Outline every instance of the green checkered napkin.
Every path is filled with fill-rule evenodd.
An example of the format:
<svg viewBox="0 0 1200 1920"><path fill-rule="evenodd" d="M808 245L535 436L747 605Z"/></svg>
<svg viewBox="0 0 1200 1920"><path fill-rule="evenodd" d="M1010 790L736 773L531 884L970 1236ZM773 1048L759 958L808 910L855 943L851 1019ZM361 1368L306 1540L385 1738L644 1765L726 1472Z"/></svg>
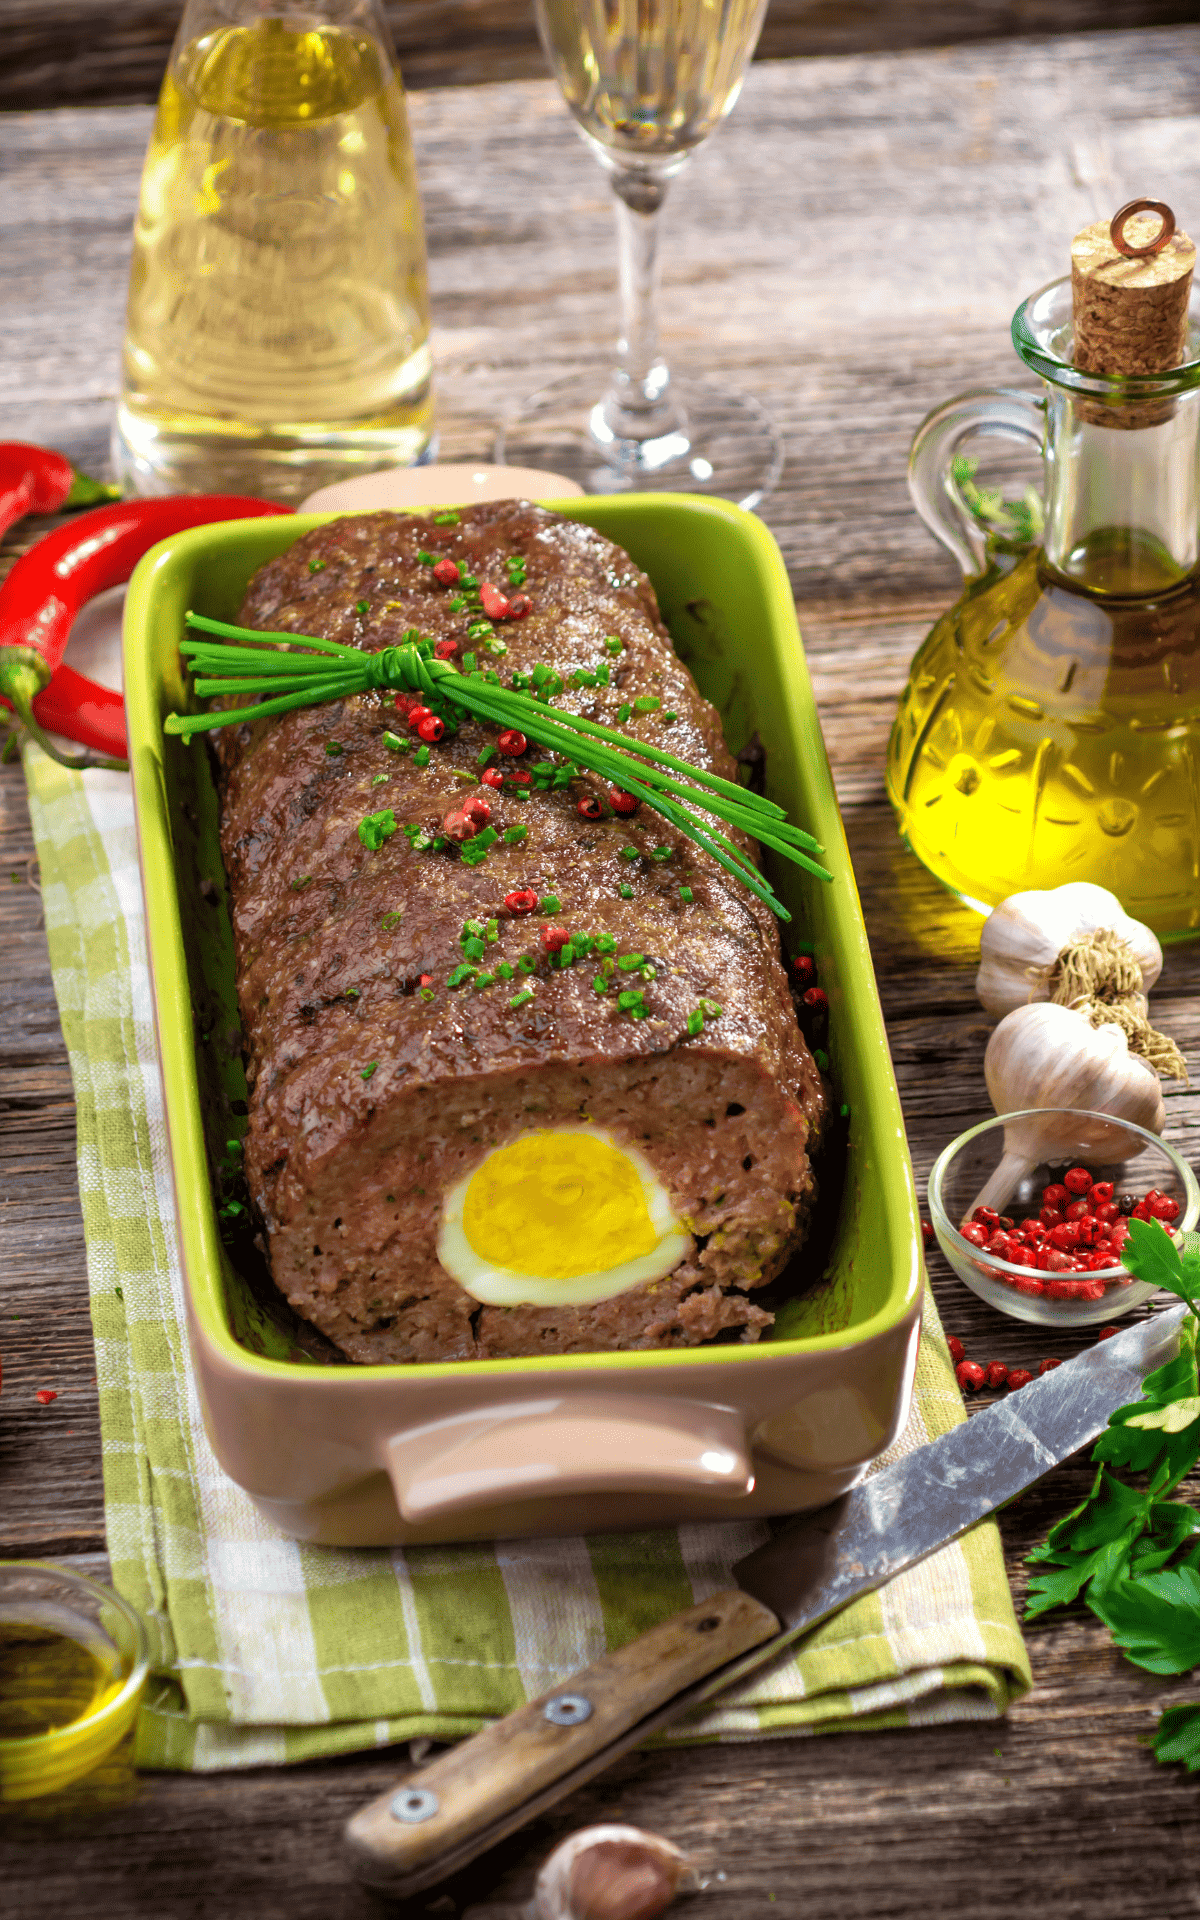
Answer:
<svg viewBox="0 0 1200 1920"><path fill-rule="evenodd" d="M466 1735L669 1615L729 1585L730 1565L766 1537L762 1522L693 1525L645 1534L363 1551L308 1547L275 1530L219 1467L205 1437L187 1352L130 793L125 775L67 773L30 746L25 757L53 974L78 1102L79 1174L97 1355L108 1537L115 1584L157 1633L156 1673L139 1726L137 1761L148 1767L216 1769L295 1761L423 1736L444 1740ZM674 1738L712 1740L995 1718L1032 1683L991 1523L841 1613ZM928 1303L913 1414L896 1452L917 1447L964 1417L936 1313Z"/></svg>

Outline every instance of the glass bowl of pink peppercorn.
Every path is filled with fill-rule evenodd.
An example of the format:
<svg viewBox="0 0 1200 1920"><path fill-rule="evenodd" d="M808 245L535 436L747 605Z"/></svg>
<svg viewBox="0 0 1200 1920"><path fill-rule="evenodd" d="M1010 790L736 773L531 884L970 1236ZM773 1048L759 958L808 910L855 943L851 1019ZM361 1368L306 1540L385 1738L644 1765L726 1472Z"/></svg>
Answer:
<svg viewBox="0 0 1200 1920"><path fill-rule="evenodd" d="M1085 1327L1110 1321L1153 1296L1155 1288L1135 1280L1119 1262L1129 1217L1156 1219L1172 1236L1193 1229L1200 1217L1200 1186L1188 1165L1168 1143L1144 1128L1100 1114L1051 1109L1035 1116L1046 1123L1043 1137L1057 1141L1053 1158L1016 1170L1006 1196L995 1194L995 1177L1004 1156L1005 1124L1030 1118L1027 1114L999 1116L964 1132L941 1153L927 1184L930 1215L940 1249L966 1285L989 1304L1014 1317L1037 1324ZM991 1183L993 1205L980 1207L977 1200Z"/></svg>

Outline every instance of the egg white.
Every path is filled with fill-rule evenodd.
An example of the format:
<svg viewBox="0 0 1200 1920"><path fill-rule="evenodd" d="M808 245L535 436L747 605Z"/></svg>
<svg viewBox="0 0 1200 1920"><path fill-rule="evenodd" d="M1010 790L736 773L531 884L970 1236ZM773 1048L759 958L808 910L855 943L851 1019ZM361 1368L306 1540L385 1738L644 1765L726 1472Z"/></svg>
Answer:
<svg viewBox="0 0 1200 1920"><path fill-rule="evenodd" d="M669 1196L647 1159L635 1148L617 1140L603 1128L582 1126L532 1130L505 1144L511 1146L532 1138L544 1138L546 1158L552 1158L555 1135L588 1135L601 1141L623 1157L637 1175L656 1243L651 1251L608 1267L560 1278L500 1265L480 1254L470 1242L463 1222L469 1190L493 1155L489 1154L444 1197L437 1247L438 1259L447 1273L468 1293L483 1304L510 1307L525 1305L549 1307L591 1305L662 1278L690 1254L694 1244L675 1212ZM587 1237L587 1216L579 1221L578 1235Z"/></svg>

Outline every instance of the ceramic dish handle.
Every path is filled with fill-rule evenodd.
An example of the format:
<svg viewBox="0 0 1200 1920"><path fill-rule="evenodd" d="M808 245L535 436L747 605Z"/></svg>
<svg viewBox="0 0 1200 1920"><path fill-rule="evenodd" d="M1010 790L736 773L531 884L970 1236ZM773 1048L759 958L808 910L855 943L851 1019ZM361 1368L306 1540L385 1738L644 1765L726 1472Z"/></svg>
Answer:
<svg viewBox="0 0 1200 1920"><path fill-rule="evenodd" d="M741 1591L731 1589L677 1615L446 1753L359 1811L346 1826L346 1843L353 1872L367 1883L404 1898L440 1880L604 1766L634 1740L621 1740L684 1690L780 1632L775 1614Z"/></svg>
<svg viewBox="0 0 1200 1920"><path fill-rule="evenodd" d="M526 1501L638 1491L748 1495L755 1485L742 1416L731 1408L624 1393L547 1399L474 1410L397 1435L384 1444L384 1461L403 1521L415 1526L457 1513Z"/></svg>

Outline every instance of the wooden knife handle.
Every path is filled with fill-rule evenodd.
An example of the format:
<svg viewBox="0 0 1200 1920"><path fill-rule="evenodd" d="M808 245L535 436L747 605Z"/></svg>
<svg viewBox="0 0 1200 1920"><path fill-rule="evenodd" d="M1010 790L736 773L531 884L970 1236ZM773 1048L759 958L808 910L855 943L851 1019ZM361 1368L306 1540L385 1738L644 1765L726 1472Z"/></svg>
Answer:
<svg viewBox="0 0 1200 1920"><path fill-rule="evenodd" d="M368 1884L392 1890L415 1874L427 1885L437 1877L429 1871L442 1855L455 1855L457 1865L472 1837L543 1792L677 1694L780 1632L776 1615L736 1588L675 1616L447 1752L362 1808L346 1825L346 1842L353 1871Z"/></svg>

